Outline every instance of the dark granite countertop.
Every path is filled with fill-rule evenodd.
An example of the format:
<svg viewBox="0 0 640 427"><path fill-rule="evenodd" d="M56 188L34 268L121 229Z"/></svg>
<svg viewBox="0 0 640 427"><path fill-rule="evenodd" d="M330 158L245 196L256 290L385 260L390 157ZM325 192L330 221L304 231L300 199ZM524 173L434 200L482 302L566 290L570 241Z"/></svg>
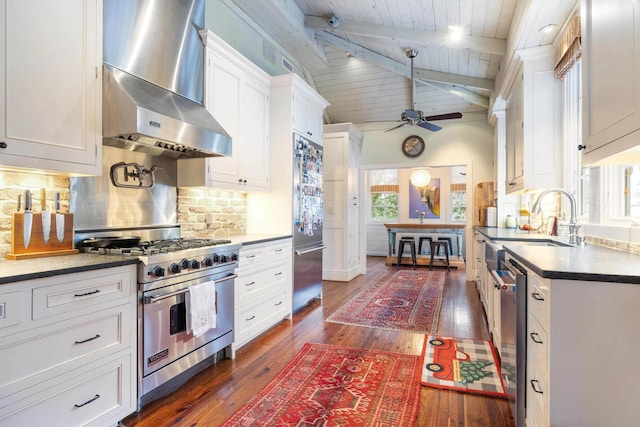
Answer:
<svg viewBox="0 0 640 427"><path fill-rule="evenodd" d="M640 284L640 255L615 250L595 245L588 244L583 246L546 246L527 244L533 242L552 241L566 243L560 238L553 236L549 236L539 233L530 233L501 228L475 227L475 229L490 239L498 241L502 244L506 251L538 275L545 278L554 279L612 282Z"/></svg>
<svg viewBox="0 0 640 427"><path fill-rule="evenodd" d="M244 247L252 244L264 243L288 238L292 238L292 235L265 234L248 234L246 235L230 236L229 239L234 243L241 243Z"/></svg>
<svg viewBox="0 0 640 427"><path fill-rule="evenodd" d="M0 260L0 284L10 283L27 280L49 277L58 275L134 264L138 262L138 257L122 256L106 256L78 253L80 254L47 257L19 260ZM256 234L228 237L234 243L239 243L244 246L254 244L278 240L293 237L290 235Z"/></svg>
<svg viewBox="0 0 640 427"><path fill-rule="evenodd" d="M33 279L49 277L59 275L107 268L135 264L138 262L138 258L125 256L107 256L87 254L79 254L47 257L19 260L0 260L0 284L4 284Z"/></svg>

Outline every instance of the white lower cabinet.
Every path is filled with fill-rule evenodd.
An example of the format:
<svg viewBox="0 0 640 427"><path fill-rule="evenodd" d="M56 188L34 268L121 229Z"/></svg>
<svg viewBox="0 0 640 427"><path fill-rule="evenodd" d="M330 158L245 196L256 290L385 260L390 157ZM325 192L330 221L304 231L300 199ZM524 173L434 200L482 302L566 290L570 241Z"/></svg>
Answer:
<svg viewBox="0 0 640 427"><path fill-rule="evenodd" d="M136 410L137 399L136 368L136 265L131 265L19 282L0 286L0 305L5 315L0 324L0 364L3 373L0 377L0 426L36 425L57 426L108 426L114 424Z"/></svg>
<svg viewBox="0 0 640 427"><path fill-rule="evenodd" d="M283 319L292 317L292 238L286 238L266 242L244 245L240 251L239 258L238 277L235 282L234 305L235 310L234 319L234 335L233 352L261 334Z"/></svg>
<svg viewBox="0 0 640 427"><path fill-rule="evenodd" d="M637 362L637 356L640 352L640 343L634 338L637 334L637 308L640 304L640 285L625 283L545 279L528 270L527 283L527 362L526 385L526 423L527 427L540 426L586 427L636 425L640 415L640 406L630 403L640 401L640 366Z"/></svg>

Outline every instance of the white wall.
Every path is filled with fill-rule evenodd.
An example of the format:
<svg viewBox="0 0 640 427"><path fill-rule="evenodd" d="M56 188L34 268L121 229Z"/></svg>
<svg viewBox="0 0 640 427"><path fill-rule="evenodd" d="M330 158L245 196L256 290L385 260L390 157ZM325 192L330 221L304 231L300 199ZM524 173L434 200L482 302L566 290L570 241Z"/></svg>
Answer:
<svg viewBox="0 0 640 427"><path fill-rule="evenodd" d="M383 132L394 124L392 123L366 123L357 125L364 135L362 153L362 169L399 168L426 166L444 166L463 165L467 166L467 212L473 212L473 190L477 183L494 180L494 139L493 128L488 125L485 114L466 114L463 119L437 122L443 129L437 132L431 132L422 128L407 125L390 132ZM409 159L402 154L401 143L408 136L413 134L421 136L425 140L426 146L424 153L416 159ZM379 247L381 242L386 242L386 230L382 224L368 222L365 227L367 235L367 253L370 243L373 248ZM472 217L467 215L467 225L465 230L466 254L471 254L472 230ZM401 221L418 221L418 219L408 219L408 209L401 206ZM467 280L474 280L471 276L471 268L467 268ZM438 222L447 222L447 218L443 214ZM368 209L367 205L362 209Z"/></svg>

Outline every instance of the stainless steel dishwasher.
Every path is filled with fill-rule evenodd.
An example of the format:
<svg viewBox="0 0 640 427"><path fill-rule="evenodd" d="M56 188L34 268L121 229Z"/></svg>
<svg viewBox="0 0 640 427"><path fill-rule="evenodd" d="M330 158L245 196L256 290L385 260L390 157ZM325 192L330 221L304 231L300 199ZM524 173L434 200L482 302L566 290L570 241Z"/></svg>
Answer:
<svg viewBox="0 0 640 427"><path fill-rule="evenodd" d="M515 421L516 427L525 427L526 379L526 348L527 310L526 306L527 288L527 273L525 268L506 251L503 258L499 265L499 269L490 271L500 290L500 345L501 371L513 417Z"/></svg>

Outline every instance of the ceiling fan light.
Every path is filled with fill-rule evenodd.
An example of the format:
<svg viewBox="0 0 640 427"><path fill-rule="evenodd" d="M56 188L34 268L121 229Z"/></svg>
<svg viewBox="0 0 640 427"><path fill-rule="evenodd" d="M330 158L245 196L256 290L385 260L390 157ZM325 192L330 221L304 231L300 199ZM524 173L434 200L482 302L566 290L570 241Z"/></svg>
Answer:
<svg viewBox="0 0 640 427"><path fill-rule="evenodd" d="M417 169L412 172L410 179L411 182L414 187L419 188L428 185L431 179L430 173L425 169Z"/></svg>

